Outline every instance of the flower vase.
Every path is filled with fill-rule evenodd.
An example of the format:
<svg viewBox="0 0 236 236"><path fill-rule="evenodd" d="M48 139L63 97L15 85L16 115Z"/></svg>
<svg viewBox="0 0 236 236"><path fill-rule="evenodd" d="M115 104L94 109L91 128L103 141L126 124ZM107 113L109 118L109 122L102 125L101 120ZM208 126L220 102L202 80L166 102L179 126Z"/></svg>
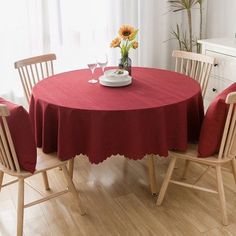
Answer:
<svg viewBox="0 0 236 236"><path fill-rule="evenodd" d="M122 69L127 70L130 76L131 76L131 66L132 62L130 58L127 56L129 55L125 56L121 58L120 57L119 64L119 68Z"/></svg>

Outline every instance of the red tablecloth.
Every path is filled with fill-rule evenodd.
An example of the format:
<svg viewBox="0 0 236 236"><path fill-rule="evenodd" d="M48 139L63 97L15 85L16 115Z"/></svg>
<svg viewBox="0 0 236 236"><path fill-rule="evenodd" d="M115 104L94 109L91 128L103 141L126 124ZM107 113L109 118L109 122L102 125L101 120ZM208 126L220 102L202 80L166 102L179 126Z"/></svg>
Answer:
<svg viewBox="0 0 236 236"><path fill-rule="evenodd" d="M30 106L30 116L33 122L36 136L37 146L42 147L44 152L49 153L57 150L59 159L65 160L82 153L88 156L91 163L99 163L113 154L120 154L132 159L141 159L147 154L158 154L162 156L168 156L168 149L186 150L188 140L197 141L203 115L203 105L200 87L194 80L181 74L164 70L138 67L132 69L133 82L130 86L117 88L105 87L99 84L91 84L87 82L92 74L86 69L58 74L41 81L33 88Z"/></svg>

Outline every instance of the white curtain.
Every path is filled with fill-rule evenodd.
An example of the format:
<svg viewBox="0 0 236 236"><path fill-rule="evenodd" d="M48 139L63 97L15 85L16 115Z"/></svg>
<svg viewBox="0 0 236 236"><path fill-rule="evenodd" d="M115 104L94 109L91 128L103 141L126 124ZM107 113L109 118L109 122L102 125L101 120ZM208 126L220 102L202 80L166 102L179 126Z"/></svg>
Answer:
<svg viewBox="0 0 236 236"><path fill-rule="evenodd" d="M41 16L41 1L31 1L23 0L19 1L9 0L7 1L0 1L0 44L0 95L12 100L21 99L20 102L24 102L23 97L23 92L19 78L17 72L14 68L14 62L20 58L28 57L30 55L42 52L42 40L43 36L41 28L42 27Z"/></svg>
<svg viewBox="0 0 236 236"><path fill-rule="evenodd" d="M109 65L117 65L120 57L120 53L118 48L114 49L109 47L111 40L117 36L118 30L121 24L130 24L139 29L138 38L139 44L139 48L131 51L130 55L133 66L141 66L165 68L170 68L171 51L175 42L169 40L171 25L173 25L173 15L168 13L168 4L166 0L69 0L71 1L63 0L25 0L17 1L13 0L3 1L0 0L1 5L0 12L0 28L1 32L0 43L1 52L0 57L0 63L1 67L0 74L0 96L4 96L14 101L23 102L23 92L20 81L19 76L14 68L14 62L17 60L45 53L52 52L56 53L57 57L56 65L56 72L85 68L89 58L103 52L108 53Z"/></svg>
<svg viewBox="0 0 236 236"><path fill-rule="evenodd" d="M174 42L169 40L172 21L169 13L168 2L165 0L150 0L146 1L140 0L87 0L72 0L69 2L65 0L54 0L54 4L50 5L49 15L53 16L52 12L56 9L58 10L53 21L51 17L51 25L54 25L54 33L50 37L54 39L51 48L55 51L60 58L60 62L59 70L66 70L77 69L82 67L86 67L86 62L91 54L97 54L102 51L107 53L109 57L109 65L117 65L120 57L120 53L119 49L109 48L110 41L117 36L119 27L123 24L129 24L139 29L138 37L139 47L137 50L131 50L130 55L133 66L141 66L169 68L170 64L170 57Z"/></svg>

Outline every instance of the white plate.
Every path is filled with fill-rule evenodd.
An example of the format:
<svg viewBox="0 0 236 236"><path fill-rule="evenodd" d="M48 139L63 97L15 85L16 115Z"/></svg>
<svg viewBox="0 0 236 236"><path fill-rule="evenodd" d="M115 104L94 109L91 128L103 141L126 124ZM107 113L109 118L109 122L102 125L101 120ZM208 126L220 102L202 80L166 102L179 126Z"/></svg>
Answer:
<svg viewBox="0 0 236 236"><path fill-rule="evenodd" d="M108 70L104 72L104 75L107 77L113 78L113 77L117 78L126 77L128 75L128 71L120 69L111 69L113 70ZM116 72L121 71L122 73L123 74L119 74Z"/></svg>
<svg viewBox="0 0 236 236"><path fill-rule="evenodd" d="M119 80L115 79L117 78L111 79L104 76L100 76L99 79L99 83L102 85L110 87L119 87L126 86L132 83L132 77L127 75L127 76L121 79L117 79Z"/></svg>

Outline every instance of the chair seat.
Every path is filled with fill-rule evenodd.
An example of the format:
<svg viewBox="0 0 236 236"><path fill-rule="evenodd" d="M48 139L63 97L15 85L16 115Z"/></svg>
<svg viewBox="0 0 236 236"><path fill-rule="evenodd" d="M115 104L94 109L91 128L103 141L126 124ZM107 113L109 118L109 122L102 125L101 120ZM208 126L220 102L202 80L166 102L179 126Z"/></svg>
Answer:
<svg viewBox="0 0 236 236"><path fill-rule="evenodd" d="M68 161L63 161L59 160L56 153L52 153L48 154L43 153L43 152L41 148L37 148L37 160L36 169L35 173L36 173L40 172L44 170L48 170L53 168L57 166L59 166L64 164Z"/></svg>
<svg viewBox="0 0 236 236"><path fill-rule="evenodd" d="M60 161L57 156L56 153L52 153L48 154L43 153L42 149L41 148L37 148L37 160L36 169L34 173L35 174L40 173L44 171L49 170L53 168L58 167L64 164L68 161ZM16 176L17 177L19 176L28 177L32 175L34 175L33 174L27 171L23 170L19 173L10 170L0 164L0 170L12 176Z"/></svg>
<svg viewBox="0 0 236 236"><path fill-rule="evenodd" d="M219 159L218 156L218 154L216 154L212 156L206 157L204 158L198 157L197 146L197 144L195 144L189 143L188 146L187 150L185 152L177 151L169 151L170 156L174 156L180 159L188 160L200 163L213 165L226 163L227 162L231 161L233 157L227 157L223 159Z"/></svg>

